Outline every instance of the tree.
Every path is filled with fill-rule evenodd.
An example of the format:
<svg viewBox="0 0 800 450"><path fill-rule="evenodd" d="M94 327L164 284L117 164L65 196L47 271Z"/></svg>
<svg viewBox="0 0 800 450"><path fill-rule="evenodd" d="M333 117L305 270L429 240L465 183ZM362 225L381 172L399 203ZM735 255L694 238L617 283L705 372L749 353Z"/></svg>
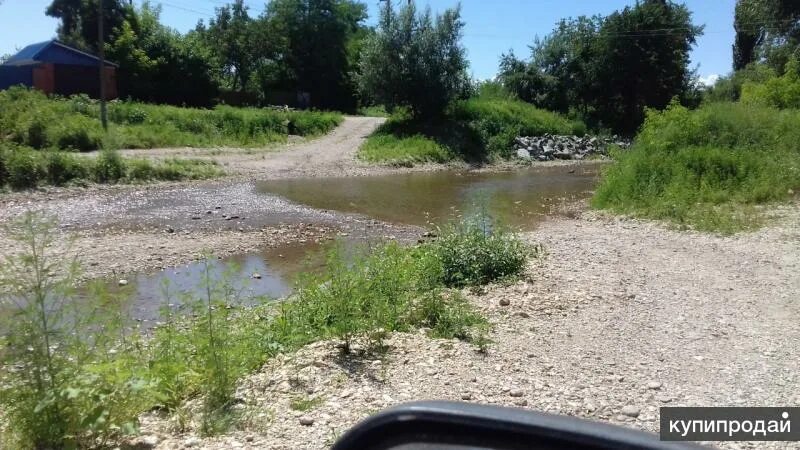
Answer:
<svg viewBox="0 0 800 450"><path fill-rule="evenodd" d="M119 64L118 76L121 96L149 102L197 106L211 106L219 89L212 76L211 56L196 35L192 33L183 36L159 22L160 7L153 7L146 1L141 7L130 15L116 32L116 38L107 44L107 57Z"/></svg>
<svg viewBox="0 0 800 450"><path fill-rule="evenodd" d="M410 2L396 13L388 2L382 9L378 30L364 45L358 78L359 89L362 95L386 106L390 109L400 106L407 107L415 119L432 119L442 114L449 103L464 93L470 87L466 71L468 66L461 40L464 23L461 19L459 6L433 18L429 8L418 15L414 2Z"/></svg>
<svg viewBox="0 0 800 450"><path fill-rule="evenodd" d="M268 5L261 23L262 42L268 42L272 50L263 61L268 64L261 73L266 90L270 84L309 93L312 106L328 109L353 109L356 105L355 85L351 75L356 70L360 47L368 32L362 23L367 17L366 5L352 0L273 0Z"/></svg>
<svg viewBox="0 0 800 450"><path fill-rule="evenodd" d="M735 42L733 48L733 70L740 70L753 62L760 62L768 64L774 69L781 73L792 55L800 57L800 3L795 0L738 0L735 11L734 26L736 33Z"/></svg>
<svg viewBox="0 0 800 450"><path fill-rule="evenodd" d="M254 33L255 21L248 15L248 8L242 0L235 0L234 3L216 9L216 17L210 21L207 29L200 24L197 31L205 40L206 45L213 50L213 54L216 59L215 65L220 72L220 80L229 88L236 91L242 91L247 89L251 78L256 69L256 62L257 43Z"/></svg>
<svg viewBox="0 0 800 450"><path fill-rule="evenodd" d="M58 30L58 38L63 42L74 47L86 50L93 53L98 50L98 0L53 0L45 11L47 15L61 20ZM112 41L125 20L129 18L133 11L133 7L122 0L103 0L104 36L105 42Z"/></svg>
<svg viewBox="0 0 800 450"><path fill-rule="evenodd" d="M605 17L583 17L561 21L550 35L534 41L530 63L526 63L504 56L501 60L500 80L520 98L546 108L564 113L575 113L596 126L609 127L620 132L633 133L643 121L645 107L663 108L676 96L687 102L697 102L693 80L694 74L688 67L690 51L702 29L691 22L691 14L685 6L662 0L646 0Z"/></svg>

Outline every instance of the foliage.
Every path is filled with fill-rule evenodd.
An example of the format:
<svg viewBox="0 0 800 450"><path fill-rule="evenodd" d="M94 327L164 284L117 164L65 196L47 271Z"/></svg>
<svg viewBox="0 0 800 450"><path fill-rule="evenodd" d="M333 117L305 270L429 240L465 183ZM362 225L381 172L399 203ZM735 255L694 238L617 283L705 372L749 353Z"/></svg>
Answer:
<svg viewBox="0 0 800 450"><path fill-rule="evenodd" d="M562 20L551 34L534 42L531 60L527 63L516 58L512 53L501 58L500 81L519 98L544 108L565 113L575 113L594 126L611 128L619 132L634 133L643 120L645 108L664 108L676 95L690 102L694 95L692 75L688 68L689 52L703 29L692 24L691 14L685 5L659 0L647 0L613 13L606 17L581 17L569 20Z"/></svg>
<svg viewBox="0 0 800 450"><path fill-rule="evenodd" d="M311 111L290 111L222 106L209 110L116 101L108 104L108 117L112 126L109 134L104 137L99 120L99 104L85 96L74 96L68 99L49 98L40 92L18 87L0 92L0 140L7 139L17 143L41 149L53 148L86 151L103 147L120 148L145 148L183 146L209 146L216 145L257 146L285 139L288 134L311 136L328 132L342 121L340 114Z"/></svg>
<svg viewBox="0 0 800 450"><path fill-rule="evenodd" d="M416 162L445 162L454 158L477 161L510 156L514 138L521 135L535 136L546 133L557 134L585 134L585 127L581 122L569 120L558 114L542 110L524 102L483 97L460 101L451 106L444 118L434 121L422 121L397 113L371 135L359 151L359 157L370 162L387 162L395 164L412 164Z"/></svg>
<svg viewBox="0 0 800 450"><path fill-rule="evenodd" d="M218 278L211 274L212 261L207 259L202 283L203 295L172 294L168 285L164 286L161 326L152 331L152 339L142 339L137 331L131 332L122 307L125 298L94 285L80 301L73 286L79 266L70 260L65 264L50 257L56 237L53 221L29 212L13 225L10 235L28 247L21 255L10 255L0 267L0 291L9 323L3 323L0 345L3 419L17 447L48 448L93 447L111 444L124 434L136 432L138 414L155 408L177 413L185 399L199 397L198 424L202 433L220 433L236 419L233 406L236 381L279 352L291 352L312 341L335 338L342 340L346 352L357 339L377 348L388 331L405 331L425 326L433 337L473 340L485 352L487 322L459 293L447 290L444 285L449 268L444 266L437 243L405 248L392 242L349 254L336 247L329 254L325 272L302 277L295 295L283 302L265 302L246 309L230 281L235 268ZM478 252L488 244L467 239L458 246ZM317 399L293 401L293 407L299 410L313 407ZM489 270L493 275L481 279L489 282L500 272ZM504 260L502 252L488 251ZM92 334L73 331L92 329ZM469 283L485 282L473 277Z"/></svg>
<svg viewBox="0 0 800 450"><path fill-rule="evenodd" d="M778 111L774 109L738 103L712 103L692 111L674 104L663 112L650 111L643 127L632 149L618 155L618 162L607 170L593 200L593 206L650 218L665 219L701 230L728 233L757 226L761 221L755 206L764 203L785 200L800 187L800 153L797 148L800 131L796 125L800 117L797 110Z"/></svg>
<svg viewBox="0 0 800 450"><path fill-rule="evenodd" d="M461 19L460 7L449 9L434 19L429 8L418 14L414 1L409 3L396 12L389 2L381 10L378 31L368 39L363 50L358 78L359 90L366 99L386 106L390 111L398 107L406 107L416 119L428 119L440 117L451 102L465 94L469 87L466 71L468 65L464 48L460 45L464 23Z"/></svg>
<svg viewBox="0 0 800 450"><path fill-rule="evenodd" d="M141 159L123 159L116 152L105 150L95 158L59 151L39 151L26 147L6 144L0 141L0 188L6 185L13 189L21 189L34 188L43 184L58 186L84 182L110 183L123 182L137 182L161 180L176 181L190 179L205 179L219 176L223 173L218 166L211 162L197 160L167 159L154 162Z"/></svg>
<svg viewBox="0 0 800 450"><path fill-rule="evenodd" d="M90 296L88 300L79 304L73 301L77 267L72 261L59 260L53 256L53 247L57 238L53 222L33 213L27 213L7 228L8 235L25 249L21 255L8 255L0 265L0 297L4 310L0 348L0 402L9 421L13 439L20 448L86 448L101 445L108 439L135 431L138 414L147 402L142 393L147 384L132 372L120 377L133 345L116 342L123 330L122 314L112 317L111 311L119 305L103 303L102 296ZM83 331L89 329L95 330L89 339ZM114 353L114 362L107 359L112 349Z"/></svg>
<svg viewBox="0 0 800 450"><path fill-rule="evenodd" d="M442 266L442 274L445 285L457 287L481 285L519 275L523 271L528 255L528 251L522 242L506 230L492 223L485 213L439 230L439 237L433 246L433 251Z"/></svg>
<svg viewBox="0 0 800 450"><path fill-rule="evenodd" d="M366 4L351 0L276 0L269 3L259 25L261 36L259 43L268 42L272 45L271 64L259 70L261 87L264 91L276 87L310 93L311 106L325 109L354 110L357 102L356 89L353 74L357 68L363 41L369 33L363 23L367 17Z"/></svg>
<svg viewBox="0 0 800 450"><path fill-rule="evenodd" d="M734 19L734 28L736 32L735 42L733 48L733 68L737 71L743 69L753 62L765 64L780 73L793 54L795 58L800 57L800 8L800 4L793 0L737 0Z"/></svg>
<svg viewBox="0 0 800 450"><path fill-rule="evenodd" d="M788 108L800 108L800 60L792 58L787 63L782 76L770 78L763 83L745 82L742 87L741 96L741 101L745 103L754 103L781 109Z"/></svg>

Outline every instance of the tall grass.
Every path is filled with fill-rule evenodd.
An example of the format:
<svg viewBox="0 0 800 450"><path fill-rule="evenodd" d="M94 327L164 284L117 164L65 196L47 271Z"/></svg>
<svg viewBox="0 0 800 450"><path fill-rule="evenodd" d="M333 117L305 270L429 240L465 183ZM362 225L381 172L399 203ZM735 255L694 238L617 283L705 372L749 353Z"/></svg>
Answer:
<svg viewBox="0 0 800 450"><path fill-rule="evenodd" d="M710 103L693 112L675 104L662 112L650 111L631 151L618 154L618 162L607 169L593 200L593 206L650 218L663 219L701 230L728 233L756 227L763 221L755 206L760 204L787 200L800 186L800 110L780 110L737 103Z"/></svg>
<svg viewBox="0 0 800 450"><path fill-rule="evenodd" d="M478 161L512 156L514 138L523 135L534 136L546 133L557 134L585 134L585 125L554 113L539 109L529 104L517 100L493 98L474 98L455 103L440 121L429 123L418 123L402 112L397 113L368 138L359 151L359 157L367 161L406 165L418 162L443 162L455 159Z"/></svg>
<svg viewBox="0 0 800 450"><path fill-rule="evenodd" d="M441 242L404 247L392 242L345 255L338 247L330 250L326 272L302 277L295 295L282 302L264 302L245 308L230 279L235 270L221 277L212 276L209 263L201 284L206 294L195 297L171 293L166 285L160 325L148 339L131 330L124 297L98 288L90 289L88 298L78 299L74 287L79 265L54 258L54 245L60 237L51 220L30 212L12 225L8 233L27 249L0 262L0 302L5 320L0 329L0 441L12 448L67 448L112 445L124 436L137 432L139 414L149 410L175 415L179 426L211 434L223 431L237 420L235 389L237 381L276 354L294 351L311 342L328 339L338 340L344 353L352 352L356 341L365 344L363 351L380 349L387 332L426 327L434 338L458 338L473 342L481 350L486 351L488 323L453 286L480 284L520 272L525 255L520 244L504 231L480 229L484 238L448 236ZM462 278L463 269L448 256L453 246L467 254L488 255L472 276ZM198 399L186 415L187 399ZM495 259L502 267L487 267Z"/></svg>
<svg viewBox="0 0 800 450"><path fill-rule="evenodd" d="M7 140L37 149L52 149L84 151L106 148L145 148L187 146L257 146L284 140L288 134L311 136L327 133L343 120L339 113L307 111L284 112L278 110L221 106L211 109L186 108L121 101L109 102L108 112L111 129L108 135L103 132L99 119L99 105L84 95L67 98L50 98L40 92L19 87L14 87L0 93L0 140Z"/></svg>
<svg viewBox="0 0 800 450"><path fill-rule="evenodd" d="M215 162L187 159L167 159L153 162L142 159L124 159L116 151L104 150L95 158L76 155L74 153L54 150L36 150L0 141L0 189L6 186L15 190L33 188L42 185L60 186L90 182L103 183L111 183L126 182L130 183L162 180L173 181L215 178L223 174L221 169Z"/></svg>

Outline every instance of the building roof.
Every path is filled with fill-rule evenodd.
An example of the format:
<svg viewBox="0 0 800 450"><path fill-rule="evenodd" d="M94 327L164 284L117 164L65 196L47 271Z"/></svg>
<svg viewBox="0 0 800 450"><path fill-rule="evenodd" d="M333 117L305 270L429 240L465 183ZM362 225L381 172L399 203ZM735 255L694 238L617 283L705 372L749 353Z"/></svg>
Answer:
<svg viewBox="0 0 800 450"><path fill-rule="evenodd" d="M60 64L82 65L86 66L97 65L100 60L98 57L66 45L54 39L53 40L32 44L25 47L20 51L5 61L2 65L17 66L29 65L45 62ZM117 67L117 65L106 60L104 64Z"/></svg>

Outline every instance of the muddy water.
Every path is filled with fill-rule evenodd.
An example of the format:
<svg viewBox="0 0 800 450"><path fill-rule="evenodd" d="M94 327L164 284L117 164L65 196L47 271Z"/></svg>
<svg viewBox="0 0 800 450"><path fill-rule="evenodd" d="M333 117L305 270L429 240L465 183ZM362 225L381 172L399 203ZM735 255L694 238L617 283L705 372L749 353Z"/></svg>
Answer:
<svg viewBox="0 0 800 450"><path fill-rule="evenodd" d="M317 209L359 214L375 219L408 225L431 226L470 213L472 209L481 208L494 218L519 229L531 229L566 202L588 197L598 176L598 166L575 166L508 172L481 173L452 171L349 178L292 179L258 183L259 192L283 197L296 204ZM253 254L238 255L224 260L209 261L212 280L225 277L241 299L279 298L291 293L295 276L301 272L320 269L324 264L324 249L320 244L295 243ZM204 262L197 262L151 274L139 274L128 278L131 315L145 322L145 326L157 321L159 308L167 302L178 303L181 296L203 297ZM357 236L348 236L342 245L353 249L362 240ZM118 280L108 280L109 287L117 289Z"/></svg>
<svg viewBox="0 0 800 450"><path fill-rule="evenodd" d="M393 175L340 178L300 179L275 180L259 183L257 188L262 192L279 195L293 202L321 209L361 214L389 222L425 226L436 224L469 212L475 208L485 208L494 217L509 225L523 229L531 229L564 202L588 197L598 177L598 166L558 167L502 172L469 172L455 171L410 173Z"/></svg>

